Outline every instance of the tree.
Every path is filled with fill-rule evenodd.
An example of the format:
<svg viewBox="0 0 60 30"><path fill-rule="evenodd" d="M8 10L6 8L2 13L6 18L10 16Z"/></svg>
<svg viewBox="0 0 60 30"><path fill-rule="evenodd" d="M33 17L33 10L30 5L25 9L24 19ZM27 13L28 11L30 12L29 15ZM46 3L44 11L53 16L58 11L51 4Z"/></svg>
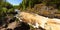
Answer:
<svg viewBox="0 0 60 30"><path fill-rule="evenodd" d="M42 0L23 0L22 3L21 2L19 6L23 9L26 9L28 7L34 7L34 5L42 2Z"/></svg>

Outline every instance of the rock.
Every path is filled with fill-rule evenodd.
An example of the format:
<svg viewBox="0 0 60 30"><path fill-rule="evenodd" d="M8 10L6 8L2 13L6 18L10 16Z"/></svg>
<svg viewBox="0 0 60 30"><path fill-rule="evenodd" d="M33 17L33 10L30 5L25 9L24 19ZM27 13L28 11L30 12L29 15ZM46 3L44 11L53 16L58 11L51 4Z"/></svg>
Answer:
<svg viewBox="0 0 60 30"><path fill-rule="evenodd" d="M53 29L51 30L60 30L60 19L54 18L43 17L43 16L33 14L25 12L21 12L19 16L19 18L20 16L23 22L27 22L28 24L33 26L34 28L38 27L42 27L44 29L49 30ZM38 25L36 25L37 22Z"/></svg>
<svg viewBox="0 0 60 30"><path fill-rule="evenodd" d="M23 22L22 21L20 25L22 25L15 28L13 29L16 30L29 30L30 28L30 27L27 23Z"/></svg>
<svg viewBox="0 0 60 30"><path fill-rule="evenodd" d="M14 21L16 22L9 23L7 28L14 29L16 26L17 28L18 22Z"/></svg>

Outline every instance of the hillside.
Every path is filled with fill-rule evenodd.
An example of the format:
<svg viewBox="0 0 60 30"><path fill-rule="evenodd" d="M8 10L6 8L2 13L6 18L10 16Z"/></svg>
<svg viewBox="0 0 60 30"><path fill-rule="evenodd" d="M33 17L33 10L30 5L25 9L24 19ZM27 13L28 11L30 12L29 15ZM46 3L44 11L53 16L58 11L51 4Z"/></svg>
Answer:
<svg viewBox="0 0 60 30"><path fill-rule="evenodd" d="M23 0L21 4L20 5L20 10L23 11L32 13L36 13L43 16L51 18L58 18L59 20L60 16L60 8L59 10L60 5L59 2L60 4L59 0L52 0L54 1L48 0L42 0L44 1L40 0L35 0L37 1L31 0ZM28 3L27 4L27 2L28 2Z"/></svg>

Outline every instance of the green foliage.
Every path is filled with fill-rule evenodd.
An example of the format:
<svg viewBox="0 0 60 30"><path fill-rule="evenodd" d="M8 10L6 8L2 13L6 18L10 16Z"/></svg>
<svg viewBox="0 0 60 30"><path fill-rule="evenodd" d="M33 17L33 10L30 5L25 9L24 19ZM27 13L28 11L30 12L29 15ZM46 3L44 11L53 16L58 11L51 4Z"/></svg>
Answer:
<svg viewBox="0 0 60 30"><path fill-rule="evenodd" d="M48 6L54 6L56 8L60 9L60 0L23 0L21 4L20 2L20 6L19 4L20 8L22 8L24 10L28 7L32 8L32 6L33 8L35 4L38 4L43 3L47 5Z"/></svg>
<svg viewBox="0 0 60 30"><path fill-rule="evenodd" d="M40 3L41 3L42 0L23 0L21 4L20 2L20 6L24 11L27 7L31 7L29 8L34 7L35 4Z"/></svg>
<svg viewBox="0 0 60 30"><path fill-rule="evenodd" d="M7 13L7 8L2 8L2 12Z"/></svg>
<svg viewBox="0 0 60 30"><path fill-rule="evenodd" d="M9 13L14 11L14 9L12 8L7 11Z"/></svg>
<svg viewBox="0 0 60 30"><path fill-rule="evenodd" d="M4 20L5 18L8 14L7 14L10 10L10 12L13 11L13 6L9 3L5 1L7 0L0 0L0 20Z"/></svg>

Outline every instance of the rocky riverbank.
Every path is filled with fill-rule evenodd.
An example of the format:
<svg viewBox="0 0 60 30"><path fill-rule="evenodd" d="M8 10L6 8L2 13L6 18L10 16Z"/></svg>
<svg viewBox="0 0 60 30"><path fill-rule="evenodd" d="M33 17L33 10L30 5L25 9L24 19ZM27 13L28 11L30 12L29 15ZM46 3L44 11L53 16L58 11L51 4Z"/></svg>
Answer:
<svg viewBox="0 0 60 30"><path fill-rule="evenodd" d="M0 30L58 30L56 29L60 30L60 19L55 18L51 18L53 19L47 17L41 16L37 14L30 13L26 12L19 12L21 13L17 15L17 16L10 20L4 25L0 27ZM16 18L17 17L19 18Z"/></svg>

